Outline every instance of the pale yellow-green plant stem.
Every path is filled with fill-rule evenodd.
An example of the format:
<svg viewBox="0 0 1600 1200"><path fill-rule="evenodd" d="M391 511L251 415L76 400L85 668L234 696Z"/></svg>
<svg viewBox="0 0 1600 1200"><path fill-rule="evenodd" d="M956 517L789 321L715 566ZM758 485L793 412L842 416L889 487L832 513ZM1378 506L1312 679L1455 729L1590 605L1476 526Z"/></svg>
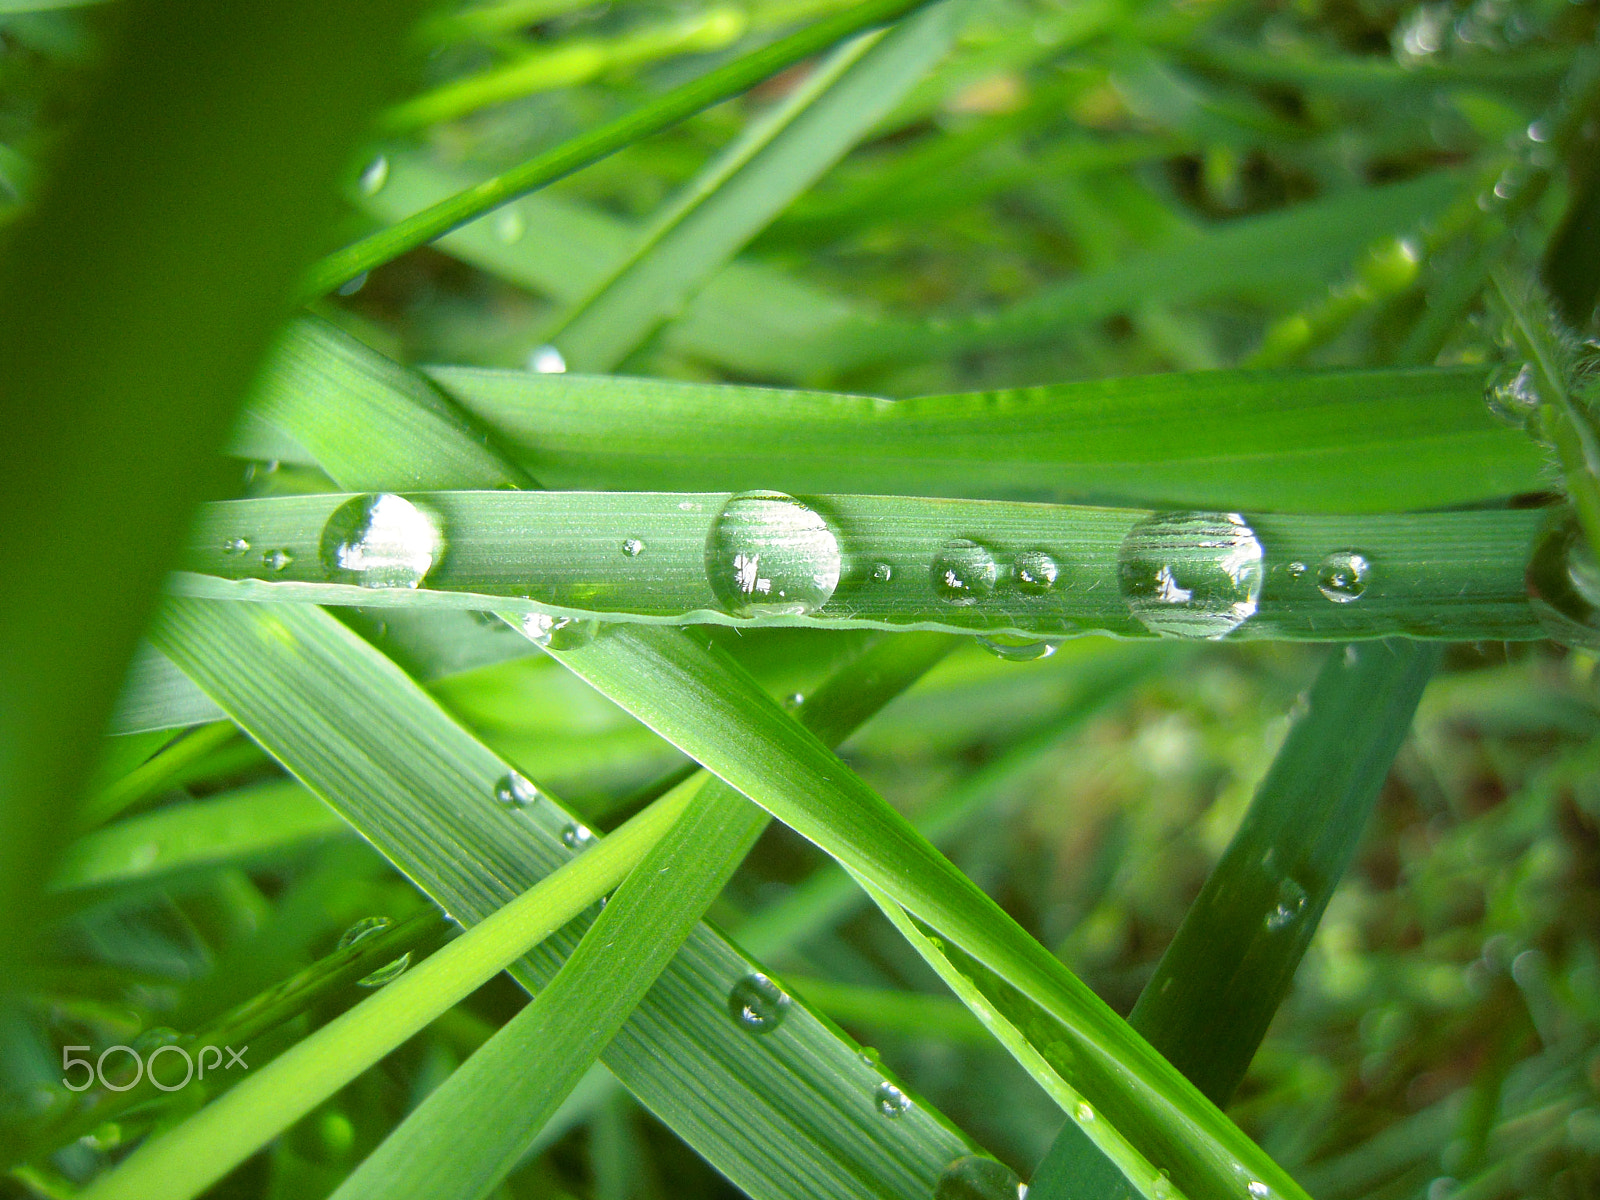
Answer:
<svg viewBox="0 0 1600 1200"><path fill-rule="evenodd" d="M405 974L309 1036L181 1124L150 1141L82 1193L84 1200L183 1200L195 1196L327 1098L619 884L680 815L707 777L702 773L684 782L614 832Z"/></svg>

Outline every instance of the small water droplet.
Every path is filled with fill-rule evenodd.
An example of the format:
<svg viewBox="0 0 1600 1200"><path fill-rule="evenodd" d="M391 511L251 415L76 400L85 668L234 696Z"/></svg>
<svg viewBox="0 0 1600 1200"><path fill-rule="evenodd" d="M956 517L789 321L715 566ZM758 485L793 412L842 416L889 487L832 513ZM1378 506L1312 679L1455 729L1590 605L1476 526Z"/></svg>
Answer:
<svg viewBox="0 0 1600 1200"><path fill-rule="evenodd" d="M503 244L511 245L520 241L526 233L526 221L520 212L514 208L508 207L501 210L494 219L493 229L496 239Z"/></svg>
<svg viewBox="0 0 1600 1200"><path fill-rule="evenodd" d="M1600 650L1600 571L1575 518L1569 515L1542 535L1536 545L1526 572L1526 584L1531 607L1549 637L1562 643Z"/></svg>
<svg viewBox="0 0 1600 1200"><path fill-rule="evenodd" d="M874 1104L880 1114L890 1118L898 1118L910 1111L913 1106L912 1100L894 1084L884 1081L878 1085L874 1092Z"/></svg>
<svg viewBox="0 0 1600 1200"><path fill-rule="evenodd" d="M561 833L561 839L563 844L570 849L582 851L594 843L595 835L588 827L580 823L574 822L566 824Z"/></svg>
<svg viewBox="0 0 1600 1200"><path fill-rule="evenodd" d="M731 496L714 520L705 545L705 566L711 590L724 611L740 617L803 615L822 607L832 597L841 573L842 561L837 537L822 516L794 498L781 493L760 491Z"/></svg>
<svg viewBox="0 0 1600 1200"><path fill-rule="evenodd" d="M263 556L263 564L273 572L281 572L291 565L294 560L292 555L285 549L281 548L266 552Z"/></svg>
<svg viewBox="0 0 1600 1200"><path fill-rule="evenodd" d="M638 557L642 553L645 548L645 543L641 540L637 538L628 538L622 544L622 551L624 555L630 558Z"/></svg>
<svg viewBox="0 0 1600 1200"><path fill-rule="evenodd" d="M386 916L373 916L361 920L349 927L339 939L337 949L344 950L392 926L392 920ZM411 964L411 954L408 952L358 980L356 985L367 988L379 988L390 982L404 972Z"/></svg>
<svg viewBox="0 0 1600 1200"><path fill-rule="evenodd" d="M1256 1200L1263 1200L1271 1194L1271 1190L1264 1182L1258 1181L1251 1181L1248 1186L1248 1190L1251 1196L1256 1198Z"/></svg>
<svg viewBox="0 0 1600 1200"><path fill-rule="evenodd" d="M1489 375L1484 386L1484 400L1491 414L1503 423L1518 428L1526 428L1540 406L1541 400L1536 384L1534 369L1530 363L1525 362L1517 364L1502 364Z"/></svg>
<svg viewBox="0 0 1600 1200"><path fill-rule="evenodd" d="M223 553L229 555L240 555L248 552L250 548L249 541L241 537L236 537L225 542L223 546Z"/></svg>
<svg viewBox="0 0 1600 1200"><path fill-rule="evenodd" d="M360 292L365 286L369 278L369 272L364 271L339 285L335 290L339 296L349 296Z"/></svg>
<svg viewBox="0 0 1600 1200"><path fill-rule="evenodd" d="M527 362L527 371L540 374L557 374L566 373L567 367L563 354L555 345L546 344L538 347L530 352Z"/></svg>
<svg viewBox="0 0 1600 1200"><path fill-rule="evenodd" d="M600 623L597 619L560 616L539 612L532 612L523 616L518 627L529 640L542 647L558 651L574 649L592 642L598 632Z"/></svg>
<svg viewBox="0 0 1600 1200"><path fill-rule="evenodd" d="M1119 550L1119 585L1131 614L1153 632L1164 636L1219 638L1228 635L1257 611L1263 576L1263 549L1253 530L1238 513L1178 512L1155 514L1132 527Z"/></svg>
<svg viewBox="0 0 1600 1200"><path fill-rule="evenodd" d="M804 704L805 700L804 693L796 692L790 694L784 698L783 703L784 707L789 710L797 710Z"/></svg>
<svg viewBox="0 0 1600 1200"><path fill-rule="evenodd" d="M980 1155L968 1155L954 1160L945 1167L935 1185L933 1200L1017 1200L1027 1192L1018 1175L998 1160Z"/></svg>
<svg viewBox="0 0 1600 1200"><path fill-rule="evenodd" d="M1266 916L1265 925L1268 930L1277 931L1287 928L1296 921L1304 910L1308 897L1305 888L1292 878L1284 877L1279 884L1275 907Z"/></svg>
<svg viewBox="0 0 1600 1200"><path fill-rule="evenodd" d="M1013 578L1018 588L1025 593L1038 595L1048 593L1056 584L1059 573L1058 563L1048 554L1042 551L1025 551L1017 556L1013 564Z"/></svg>
<svg viewBox="0 0 1600 1200"><path fill-rule="evenodd" d="M79 1142L88 1149L104 1153L117 1148L122 1142L123 1132L121 1126L116 1122L104 1122L94 1128L91 1132L80 1137Z"/></svg>
<svg viewBox="0 0 1600 1200"><path fill-rule="evenodd" d="M1336 551L1325 557L1319 566L1317 579L1318 587L1325 598L1336 603L1348 603L1358 600L1365 592L1371 565L1364 555L1354 551Z"/></svg>
<svg viewBox="0 0 1600 1200"><path fill-rule="evenodd" d="M1296 560L1287 564L1286 570L1292 579L1299 579L1305 572L1308 568L1304 562Z"/></svg>
<svg viewBox="0 0 1600 1200"><path fill-rule="evenodd" d="M931 576L935 594L941 601L958 606L969 606L993 592L998 578L998 568L993 556L987 548L969 539L954 539L944 544L933 558Z"/></svg>
<svg viewBox="0 0 1600 1200"><path fill-rule="evenodd" d="M866 1046L859 1050L857 1057L865 1066L875 1068L880 1064L881 1056L876 1047Z"/></svg>
<svg viewBox="0 0 1600 1200"><path fill-rule="evenodd" d="M1033 639L1002 634L998 635L981 635L976 638L977 644L994 656L1006 661L1019 662L1037 661L1049 657L1055 653L1059 645L1058 641L1046 639Z"/></svg>
<svg viewBox="0 0 1600 1200"><path fill-rule="evenodd" d="M364 169L359 177L358 184L360 192L366 196L373 196L382 190L389 178L390 168L389 160L383 155L378 155Z"/></svg>
<svg viewBox="0 0 1600 1200"><path fill-rule="evenodd" d="M519 773L512 771L501 777L495 785L494 796L497 801L509 807L524 807L534 803L538 795L536 787L525 777Z"/></svg>
<svg viewBox="0 0 1600 1200"><path fill-rule="evenodd" d="M1091 1105L1085 1101L1081 1101L1075 1106L1074 1114L1077 1121L1081 1123L1086 1123L1095 1120L1095 1113Z"/></svg>
<svg viewBox="0 0 1600 1200"><path fill-rule="evenodd" d="M728 1012L740 1027L751 1033L764 1034L776 1030L783 1022L792 1004L791 997L774 981L762 973L754 972L739 979L728 993Z"/></svg>
<svg viewBox="0 0 1600 1200"><path fill-rule="evenodd" d="M873 581L881 583L888 582L893 578L893 568L888 562L878 562L873 566L872 575Z"/></svg>
<svg viewBox="0 0 1600 1200"><path fill-rule="evenodd" d="M439 526L428 512L398 495L382 493L354 497L337 507L323 527L319 548L322 565L332 579L369 588L417 588L441 556L444 541Z"/></svg>

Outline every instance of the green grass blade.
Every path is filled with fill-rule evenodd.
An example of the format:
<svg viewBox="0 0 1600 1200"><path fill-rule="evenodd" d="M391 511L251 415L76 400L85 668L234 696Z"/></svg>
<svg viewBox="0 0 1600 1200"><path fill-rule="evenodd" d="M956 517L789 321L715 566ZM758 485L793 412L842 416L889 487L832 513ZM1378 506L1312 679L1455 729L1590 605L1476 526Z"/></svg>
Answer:
<svg viewBox="0 0 1600 1200"><path fill-rule="evenodd" d="M167 806L90 833L66 847L51 883L55 890L67 890L144 880L196 867L247 860L341 832L346 828L338 816L294 782L277 780L199 802Z"/></svg>
<svg viewBox="0 0 1600 1200"><path fill-rule="evenodd" d="M740 93L789 66L855 34L901 17L927 0L867 0L712 71L616 119L538 155L531 160L324 258L311 269L301 288L306 299L319 296L358 275L430 241L520 195L531 192L719 102Z"/></svg>
<svg viewBox="0 0 1600 1200"><path fill-rule="evenodd" d="M238 732L229 721L219 720L180 738L126 774L115 779L89 797L78 811L78 826L85 829L99 825L153 795L176 784L188 770L210 753L233 740Z"/></svg>
<svg viewBox="0 0 1600 1200"><path fill-rule="evenodd" d="M690 796L674 792L478 924L474 928L349 1011L329 1022L182 1124L148 1142L83 1193L87 1200L185 1200L196 1195L309 1111L617 885L682 813Z"/></svg>
<svg viewBox="0 0 1600 1200"><path fill-rule="evenodd" d="M618 624L587 645L550 653L634 715L1002 976L1060 1022L1070 1038L1076 1066L1070 1081L1150 1160L1170 1172L1175 1184L1194 1196L1235 1196L1252 1181L1285 1198L1304 1195L1287 1175L1086 987L912 829L910 825L759 689L734 662L684 631Z"/></svg>
<svg viewBox="0 0 1600 1200"><path fill-rule="evenodd" d="M1247 372L1225 371L1110 379L890 402L873 398L624 378L531 375L527 373L435 367L431 376L503 438L508 449L548 487L686 491L774 488L792 493L847 492L1070 500L1113 500L1147 505L1239 508L1296 512L1374 512L1464 504L1547 487L1544 460L1525 436L1493 420L1482 401L1482 371Z"/></svg>
<svg viewBox="0 0 1600 1200"><path fill-rule="evenodd" d="M725 785L701 775L683 787L694 794L678 820L626 878L551 982L412 1113L335 1193L337 1200L373 1200L378 1197L476 1200L495 1186L517 1163L539 1131L619 1029L693 929L767 823L766 814Z"/></svg>
<svg viewBox="0 0 1600 1200"><path fill-rule="evenodd" d="M176 728L215 721L224 718L221 710L167 659L147 643L140 643L130 663L107 728L108 733L121 735Z"/></svg>
<svg viewBox="0 0 1600 1200"><path fill-rule="evenodd" d="M38 925L35 902L62 842L120 680L194 501L221 491L221 464L212 459L299 273L333 217L336 180L400 56L414 4L176 0L133 4L112 23L97 79L73 76L87 94L71 103L71 134L53 148L54 172L6 231L0 279L0 357L5 363L5 408L14 420L0 452L0 490L13 565L0 582L0 792L0 953L14 966L27 960L23 945ZM72 584L82 576L84 548L97 544L120 548L95 574L119 597L114 605L92 601Z"/></svg>
<svg viewBox="0 0 1600 1200"><path fill-rule="evenodd" d="M945 2L915 16L884 36L868 36L843 46L772 113L764 116L688 185L644 231L635 249L549 334L571 370L606 372L616 367L766 225L850 149L952 45L963 5Z"/></svg>
<svg viewBox="0 0 1600 1200"><path fill-rule="evenodd" d="M1225 1104L1242 1079L1290 983L1327 904L1352 857L1396 752L1409 730L1420 696L1441 655L1438 647L1398 640L1333 650L1309 692L1306 709L1291 728L1237 833L1196 899L1128 1020L1215 1103ZM1030 1191L1045 1200L1098 1200L1084 1183L1098 1176L1098 1150L1066 1126L1040 1166Z"/></svg>
<svg viewBox="0 0 1600 1200"><path fill-rule="evenodd" d="M174 577L173 591L212 598L393 607L445 607L597 615L619 622L747 624L757 619L731 615L735 565L709 561L707 547L730 497L719 493L500 492L412 493L441 529L447 547L423 587L364 587L325 557L341 536L323 531L342 506L361 503L345 493L221 502L206 507L196 522L186 565L193 573ZM812 514L824 514L839 550L824 555L840 581L826 601L810 613L758 618L765 624L997 633L1046 638L1100 630L1122 636L1150 636L1123 598L1119 561L1149 512L1008 502L832 495L807 498ZM1528 604L1523 574L1544 515L1537 510L1497 509L1396 515L1248 517L1262 554L1255 612L1232 629L1231 638L1325 641L1404 635L1428 638L1522 640L1545 637ZM794 532L776 519L756 534L773 570L811 579L811 525ZM943 584L942 562L956 538L976 542L988 583L953 596ZM1012 576L1021 555L1042 552L1057 566L1056 583L1028 590ZM1366 563L1355 597L1325 584L1343 552L1357 552ZM1191 632L1219 636L1229 628L1208 626ZM253 548L242 555L232 550L242 539Z"/></svg>

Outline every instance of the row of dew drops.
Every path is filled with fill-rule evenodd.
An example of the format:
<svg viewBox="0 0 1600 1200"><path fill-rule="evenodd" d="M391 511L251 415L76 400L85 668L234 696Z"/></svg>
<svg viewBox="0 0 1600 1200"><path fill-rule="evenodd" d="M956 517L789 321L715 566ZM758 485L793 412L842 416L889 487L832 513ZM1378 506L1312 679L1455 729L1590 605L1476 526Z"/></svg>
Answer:
<svg viewBox="0 0 1600 1200"><path fill-rule="evenodd" d="M1118 557L1119 588L1131 614L1154 633L1174 637L1219 638L1233 631L1257 611L1265 572L1262 542L1237 512L1156 513L1135 525L1124 538ZM821 514L794 498L778 492L754 491L731 496L713 521L703 549L707 581L720 608L741 618L808 615L830 602L844 572L844 557L836 533ZM354 496L335 510L326 522L318 545L322 566L332 580L373 588L417 588L440 559L446 542L439 521L423 508L396 494ZM970 607L992 596L1003 585L1001 563L989 548L968 538L947 540L933 555L927 571L932 595L941 606ZM1359 600L1368 588L1372 567L1366 555L1353 549L1331 552L1316 569L1315 584L1326 600L1343 605ZM1013 557L1004 584L1024 596L1046 597L1061 587L1062 571L1046 550L1026 550ZM983 638L988 649L1006 659L1039 658L1053 651L1054 643ZM541 642L573 627L573 621L536 614L523 632ZM277 573L294 560L284 549L265 552L263 565ZM620 554L634 560L647 550L643 540L631 536L620 543ZM884 584L895 576L892 565L873 563L870 580ZM248 552L249 542L236 537L223 545L229 555ZM1291 580L1300 578L1309 568L1297 561L1286 565Z"/></svg>

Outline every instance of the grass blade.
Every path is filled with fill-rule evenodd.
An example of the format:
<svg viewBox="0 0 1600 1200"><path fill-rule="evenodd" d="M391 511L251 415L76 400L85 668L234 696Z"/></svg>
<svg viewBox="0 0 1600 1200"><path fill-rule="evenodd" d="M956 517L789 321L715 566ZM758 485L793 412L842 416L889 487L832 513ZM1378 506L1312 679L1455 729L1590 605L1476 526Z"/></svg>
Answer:
<svg viewBox="0 0 1600 1200"><path fill-rule="evenodd" d="M1092 631L1135 637L1172 629L1162 609L1142 625L1124 595L1123 566L1151 525L1149 511L907 497L813 496L803 509L784 500L758 502L759 527L747 529L727 494L499 492L413 493L411 501L436 522L448 547L423 588L361 586L359 573L337 567L328 556L340 543L342 522L364 502L345 493L235 501L208 505L196 522L185 574L173 579L173 591L212 598L409 608L445 607L559 613L649 624L803 625L833 628L921 629L1056 638ZM1546 636L1528 604L1523 575L1544 516L1539 510L1494 510L1354 516L1250 516L1246 525L1260 558L1249 616L1188 630L1190 635L1320 641L1404 635L1430 638L1524 640ZM733 616L743 603L730 540L718 559L707 548L728 538L758 538L776 586L801 586L818 570L839 581L815 611L759 617ZM1329 582L1351 552L1364 560L1353 601ZM1056 580L1024 586L1015 573L1042 552ZM953 594L942 574L954 554L978 582ZM1216 550L1195 549L1192 578L1210 587ZM826 520L825 543L814 543L813 524ZM806 514L796 530L783 523L790 512ZM243 540L253 551L232 551Z"/></svg>
<svg viewBox="0 0 1600 1200"><path fill-rule="evenodd" d="M304 298L320 295L523 194L531 192L712 105L744 91L781 70L857 33L903 16L928 0L865 0L845 11L825 18L778 41L712 71L596 129L589 131L495 177L324 258L312 268L301 287Z"/></svg>
<svg viewBox="0 0 1600 1200"><path fill-rule="evenodd" d="M841 47L774 112L762 118L683 190L643 232L636 247L549 335L571 370L611 371L777 215L850 149L950 47L963 6L946 2L923 11L882 37L868 36Z"/></svg>
<svg viewBox="0 0 1600 1200"><path fill-rule="evenodd" d="M1376 512L1464 504L1547 487L1545 461L1525 436L1493 420L1482 401L1482 370L1329 372L1221 371L1088 381L1005 391L899 400L625 378L539 375L445 367L430 371L435 381L497 432L511 452L549 488L688 491L774 488L796 494L836 492L1127 502L1135 505L1217 507L1292 512Z"/></svg>

